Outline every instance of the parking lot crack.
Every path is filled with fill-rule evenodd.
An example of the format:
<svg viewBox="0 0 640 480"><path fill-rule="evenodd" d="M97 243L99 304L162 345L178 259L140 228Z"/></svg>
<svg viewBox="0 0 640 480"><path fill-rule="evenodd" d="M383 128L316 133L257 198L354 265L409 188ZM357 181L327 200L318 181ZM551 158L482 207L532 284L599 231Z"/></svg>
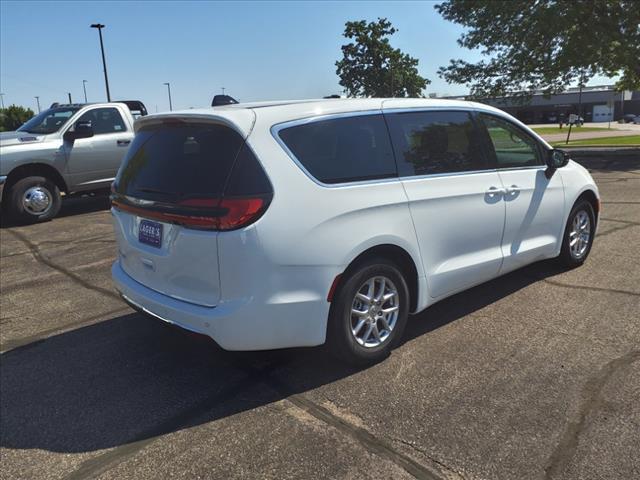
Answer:
<svg viewBox="0 0 640 480"><path fill-rule="evenodd" d="M424 449L420 447L414 443L397 437L388 437L392 440L402 444L409 447L432 462L436 464L445 470L449 473L448 478L454 478L462 480L465 480L465 476L460 472L447 465L441 461L432 456ZM452 474L455 477L451 477Z"/></svg>
<svg viewBox="0 0 640 480"><path fill-rule="evenodd" d="M555 286L573 289L590 291L615 293L640 297L640 292L636 292L628 290L617 289L598 287L582 285L573 285L545 278L536 277L530 277L548 284Z"/></svg>
<svg viewBox="0 0 640 480"><path fill-rule="evenodd" d="M556 447L550 456L545 469L545 479L561 478L567 466L573 457L578 447L580 436L586 425L589 415L600 408L603 403L603 389L609 379L613 376L640 359L640 350L633 350L622 356L614 359L606 364L592 377L586 383L582 392L582 400L574 419L568 423Z"/></svg>
<svg viewBox="0 0 640 480"><path fill-rule="evenodd" d="M245 377L237 382L213 393L197 402L192 406L172 417L137 435L131 442L109 450L85 461L79 467L64 478L66 480L76 480L96 477L120 464L163 436L164 432L176 431L186 425L192 420L209 411L213 405L232 400L248 388L254 385L262 376L267 375L273 370L281 366L280 362L273 362L262 368L249 371Z"/></svg>
<svg viewBox="0 0 640 480"><path fill-rule="evenodd" d="M415 478L423 480L443 480L447 478L433 468L422 464L401 452L397 451L389 442L375 436L366 429L352 424L341 417L337 416L328 409L314 402L303 395L292 392L288 386L273 376L262 377L263 382L281 395L285 396L289 402L326 424L351 437L370 453L390 461L407 472Z"/></svg>
<svg viewBox="0 0 640 480"><path fill-rule="evenodd" d="M63 274L79 285L85 288L116 299L120 299L117 293L111 290L91 284L80 276L66 268L54 262L41 252L38 246L29 240L26 236L19 232L12 230L8 231L26 246L30 251L36 261L49 267Z"/></svg>

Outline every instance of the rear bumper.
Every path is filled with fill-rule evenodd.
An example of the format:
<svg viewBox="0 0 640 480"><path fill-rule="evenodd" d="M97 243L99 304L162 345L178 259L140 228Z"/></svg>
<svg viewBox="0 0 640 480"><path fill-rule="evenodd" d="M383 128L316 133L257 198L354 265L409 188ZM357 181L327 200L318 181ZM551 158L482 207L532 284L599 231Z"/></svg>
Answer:
<svg viewBox="0 0 640 480"><path fill-rule="evenodd" d="M134 308L161 320L210 337L225 350L260 350L321 345L325 340L329 303L321 296L293 301L269 301L257 303L254 297L220 303L217 307L206 307L178 300L150 289L131 278L121 267L118 260L112 265L112 276L115 286L125 301Z"/></svg>

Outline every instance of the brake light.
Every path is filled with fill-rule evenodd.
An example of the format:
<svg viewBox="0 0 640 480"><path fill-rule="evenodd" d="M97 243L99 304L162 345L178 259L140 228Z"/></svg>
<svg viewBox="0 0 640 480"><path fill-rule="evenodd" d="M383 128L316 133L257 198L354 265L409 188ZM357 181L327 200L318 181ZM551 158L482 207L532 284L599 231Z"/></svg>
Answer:
<svg viewBox="0 0 640 480"><path fill-rule="evenodd" d="M249 225L260 217L265 210L268 203L267 199L258 197L248 198L214 199L208 198L183 200L175 207L165 208L157 204L152 207L141 207L135 206L114 196L112 200L112 205L119 210L129 212L145 218L154 219L162 222L179 224L189 228L224 231L237 229ZM184 206L184 212L179 208Z"/></svg>
<svg viewBox="0 0 640 480"><path fill-rule="evenodd" d="M266 204L262 198L244 198L240 199L223 199L219 207L229 210L226 214L220 217L218 227L219 230L230 230L242 227L251 223L263 212L263 206Z"/></svg>

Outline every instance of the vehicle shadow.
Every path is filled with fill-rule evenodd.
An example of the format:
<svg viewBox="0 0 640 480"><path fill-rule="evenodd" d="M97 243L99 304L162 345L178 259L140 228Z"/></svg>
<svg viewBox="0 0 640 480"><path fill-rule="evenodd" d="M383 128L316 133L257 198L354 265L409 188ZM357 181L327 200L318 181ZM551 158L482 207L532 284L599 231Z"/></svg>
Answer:
<svg viewBox="0 0 640 480"><path fill-rule="evenodd" d="M137 313L132 313L68 332L9 351L0 356L0 446L15 449L40 449L67 453L94 451L136 442L214 421L346 378L358 371L329 357L324 348L294 349L268 352L236 353L223 351L207 338L179 330ZM404 341L419 337L488 305L538 280L561 272L551 262L544 262L507 275L436 304L410 320Z"/></svg>
<svg viewBox="0 0 640 480"><path fill-rule="evenodd" d="M109 209L110 208L109 191L106 190L84 195L76 195L63 198L61 209L57 216L50 221L56 222L56 218L66 217L91 213ZM0 215L0 228L8 228L25 225L15 222L7 216L4 210Z"/></svg>

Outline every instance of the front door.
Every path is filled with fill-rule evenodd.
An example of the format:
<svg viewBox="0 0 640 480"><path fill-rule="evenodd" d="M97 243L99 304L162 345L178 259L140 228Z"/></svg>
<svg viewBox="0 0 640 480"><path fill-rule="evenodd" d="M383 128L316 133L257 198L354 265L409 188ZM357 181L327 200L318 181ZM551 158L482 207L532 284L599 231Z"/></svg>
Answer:
<svg viewBox="0 0 640 480"><path fill-rule="evenodd" d="M556 253L562 238L564 203L564 190L560 173L556 172L548 179L545 174L546 168L544 158L545 150L533 136L515 124L501 117L485 114L480 114L483 131L486 135L489 153L497 165L499 175L506 192L503 197L506 208L505 228L502 243L502 250L504 259L501 274L510 271L540 259L551 257Z"/></svg>
<svg viewBox="0 0 640 480"><path fill-rule="evenodd" d="M91 122L94 133L94 137L77 139L71 142L65 140L65 148L68 160L67 170L70 180L71 188L95 186L97 188L108 186L114 178L133 136L131 128L124 120L119 110L114 107L99 107L88 111L75 121Z"/></svg>
<svg viewBox="0 0 640 480"><path fill-rule="evenodd" d="M498 274L502 260L501 242L505 215L501 181L494 167L488 160L481 147L479 135L468 111L405 111L396 113L385 113L391 136L400 174L408 198L431 298L440 298L493 278Z"/></svg>

